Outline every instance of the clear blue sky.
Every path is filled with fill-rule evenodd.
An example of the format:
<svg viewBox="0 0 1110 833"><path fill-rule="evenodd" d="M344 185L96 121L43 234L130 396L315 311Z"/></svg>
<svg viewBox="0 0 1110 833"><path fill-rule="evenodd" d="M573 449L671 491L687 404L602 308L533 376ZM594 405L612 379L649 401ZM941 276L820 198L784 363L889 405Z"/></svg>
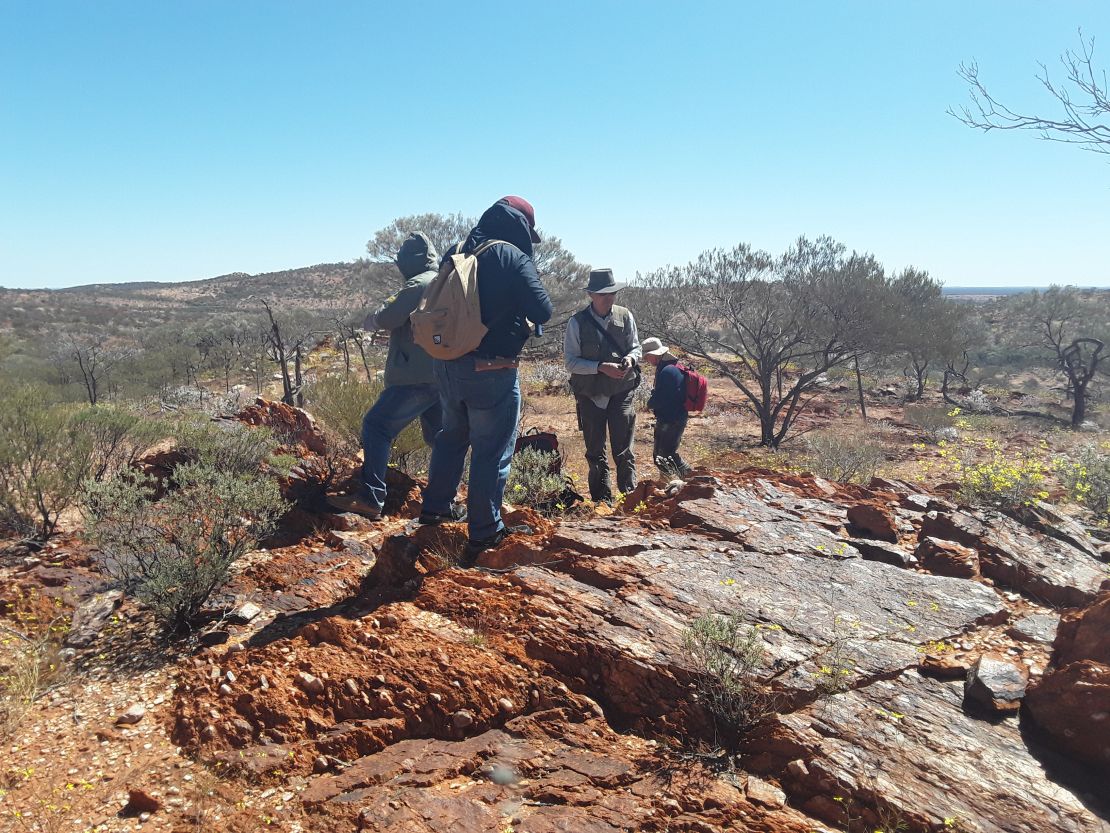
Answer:
<svg viewBox="0 0 1110 833"><path fill-rule="evenodd" d="M978 59L982 77L999 99L1043 113L1053 106L1033 76L1043 60L1055 74L1058 54L1078 45L1077 27L1096 37L1096 62L1110 70L1110 2L890 2L542 2L148 2L0 2L0 285L57 287L91 282L197 279L235 271L254 273L359 257L370 234L398 216L429 211L478 213L503 194L519 193L534 203L540 228L558 235L583 262L611 266L622 276L693 258L703 249L745 242L778 253L798 235L830 234L852 248L872 251L890 268L917 265L951 285L1043 285L1054 281L1110 286L1110 159L1019 133L976 133L944 113L968 97L956 68L962 60Z"/></svg>

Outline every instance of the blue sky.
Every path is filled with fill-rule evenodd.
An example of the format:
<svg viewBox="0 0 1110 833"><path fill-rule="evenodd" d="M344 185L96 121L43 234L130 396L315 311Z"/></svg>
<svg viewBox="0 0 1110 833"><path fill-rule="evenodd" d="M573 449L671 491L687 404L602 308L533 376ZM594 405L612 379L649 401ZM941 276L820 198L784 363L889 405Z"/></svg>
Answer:
<svg viewBox="0 0 1110 833"><path fill-rule="evenodd" d="M893 270L913 263L951 285L1110 284L1110 159L1020 133L976 133L944 113L968 98L957 65L976 58L989 89L1012 106L1049 114L1053 105L1034 77L1042 60L1055 75L1058 54L1078 45L1077 27L1096 38L1096 63L1110 69L1110 3L1102 2L605 2L451 3L317 2L0 2L0 285L58 287L92 282L197 279L235 271L255 273L359 257L371 233L399 216L427 211L477 213L508 192L531 199L541 228L558 235L583 262L613 267L621 276L691 259L704 249L746 242L777 254L799 235L830 234L852 248L871 251Z"/></svg>

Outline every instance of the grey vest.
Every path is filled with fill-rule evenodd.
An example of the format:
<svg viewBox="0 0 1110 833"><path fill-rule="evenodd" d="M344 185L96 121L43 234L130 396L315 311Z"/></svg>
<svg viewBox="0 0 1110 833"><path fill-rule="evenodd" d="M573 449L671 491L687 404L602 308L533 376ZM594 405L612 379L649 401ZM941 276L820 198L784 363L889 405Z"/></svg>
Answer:
<svg viewBox="0 0 1110 833"><path fill-rule="evenodd" d="M580 351L581 358L602 362L618 362L632 350L631 329L629 325L630 312L626 308L614 304L607 330L612 339L622 348L622 353L617 353L601 333L589 306L575 314L579 329ZM635 365L623 379L613 379L601 373L593 374L573 373L570 378L571 387L576 395L591 398L595 396L611 396L629 391L639 386L641 375L639 367Z"/></svg>

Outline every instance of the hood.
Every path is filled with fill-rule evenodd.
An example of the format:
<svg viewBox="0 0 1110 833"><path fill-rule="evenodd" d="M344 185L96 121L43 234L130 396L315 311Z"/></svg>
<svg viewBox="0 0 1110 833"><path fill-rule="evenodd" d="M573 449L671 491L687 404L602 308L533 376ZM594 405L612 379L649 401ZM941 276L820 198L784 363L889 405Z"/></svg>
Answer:
<svg viewBox="0 0 1110 833"><path fill-rule="evenodd" d="M422 232L413 232L404 242L398 251L396 258L396 264L406 280L425 272L437 270L438 256L434 246L426 234Z"/></svg>
<svg viewBox="0 0 1110 833"><path fill-rule="evenodd" d="M471 251L483 242L493 239L502 240L511 243L531 257L533 253L533 247L530 224L524 214L502 200L497 202L483 213L478 224L470 233L464 247L465 251Z"/></svg>

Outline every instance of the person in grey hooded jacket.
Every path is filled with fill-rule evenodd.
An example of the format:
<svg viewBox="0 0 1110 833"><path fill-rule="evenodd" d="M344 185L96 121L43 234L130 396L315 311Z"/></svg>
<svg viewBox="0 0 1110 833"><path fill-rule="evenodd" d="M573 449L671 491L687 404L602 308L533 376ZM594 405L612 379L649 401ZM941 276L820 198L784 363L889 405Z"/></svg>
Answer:
<svg viewBox="0 0 1110 833"><path fill-rule="evenodd" d="M414 343L409 316L417 307L426 286L437 274L438 253L424 232L414 232L404 242L396 255L396 263L405 281L401 289L385 301L377 311L366 317L364 330L386 329L391 332L384 376L385 389L364 417L361 436L364 458L361 473L361 489L355 495L334 497L331 502L342 511L353 511L374 519L380 517L386 496L385 474L394 438L414 419L419 418L425 442L432 445L442 423L439 392L433 380L432 361L426 352Z"/></svg>

